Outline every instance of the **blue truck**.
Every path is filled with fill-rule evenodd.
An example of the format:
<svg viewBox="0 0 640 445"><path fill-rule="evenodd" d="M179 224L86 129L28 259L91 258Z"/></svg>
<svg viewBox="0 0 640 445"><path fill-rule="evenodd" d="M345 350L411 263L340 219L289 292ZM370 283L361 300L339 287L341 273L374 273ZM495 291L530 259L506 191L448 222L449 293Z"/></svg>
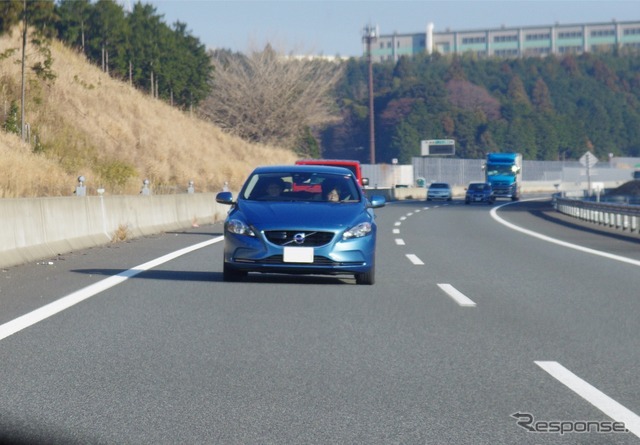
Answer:
<svg viewBox="0 0 640 445"><path fill-rule="evenodd" d="M522 177L522 155L518 153L488 153L484 167L486 182L491 184L495 198L509 198L514 201L519 200L520 196Z"/></svg>

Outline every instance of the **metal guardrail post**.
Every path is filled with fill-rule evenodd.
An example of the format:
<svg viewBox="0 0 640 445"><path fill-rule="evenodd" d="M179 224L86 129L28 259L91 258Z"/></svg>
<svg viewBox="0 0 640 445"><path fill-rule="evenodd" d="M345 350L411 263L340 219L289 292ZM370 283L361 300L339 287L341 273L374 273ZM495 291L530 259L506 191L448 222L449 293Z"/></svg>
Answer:
<svg viewBox="0 0 640 445"><path fill-rule="evenodd" d="M563 197L558 193L553 195L553 203L554 207L558 212L563 213L581 220L632 233L640 234L640 206L623 203L611 203L595 202L582 199L575 199Z"/></svg>

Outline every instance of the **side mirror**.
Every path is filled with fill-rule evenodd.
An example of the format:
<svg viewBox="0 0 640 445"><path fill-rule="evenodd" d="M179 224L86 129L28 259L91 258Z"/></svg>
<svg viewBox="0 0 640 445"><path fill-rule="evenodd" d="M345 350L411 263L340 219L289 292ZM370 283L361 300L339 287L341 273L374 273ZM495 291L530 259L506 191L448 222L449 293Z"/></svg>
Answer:
<svg viewBox="0 0 640 445"><path fill-rule="evenodd" d="M216 196L216 202L220 204L230 205L234 204L233 197L231 192L226 191L224 192L219 192Z"/></svg>
<svg viewBox="0 0 640 445"><path fill-rule="evenodd" d="M369 184L369 179L367 178L362 178L362 185L364 186L368 186Z"/></svg>
<svg viewBox="0 0 640 445"><path fill-rule="evenodd" d="M372 208L378 208L382 207L386 205L386 200L384 196L380 195L374 195L370 197L367 207Z"/></svg>

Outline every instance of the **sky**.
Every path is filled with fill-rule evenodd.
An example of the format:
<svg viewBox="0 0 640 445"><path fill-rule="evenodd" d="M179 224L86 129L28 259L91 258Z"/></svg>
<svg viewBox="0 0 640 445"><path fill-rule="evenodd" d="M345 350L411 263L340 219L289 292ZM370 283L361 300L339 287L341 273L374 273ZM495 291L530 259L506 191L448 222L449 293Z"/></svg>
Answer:
<svg viewBox="0 0 640 445"><path fill-rule="evenodd" d="M377 26L380 35L426 32L428 23L433 23L435 32L472 30L477 29L563 24L590 23L640 20L640 0L609 1L605 0L492 0L322 0L278 0L140 0L154 6L158 15L163 15L163 22L170 26L177 21L186 23L188 31L209 49L221 48L244 53L262 49L268 42L279 52L290 54L308 54L346 57L363 55L362 30L367 25Z"/></svg>

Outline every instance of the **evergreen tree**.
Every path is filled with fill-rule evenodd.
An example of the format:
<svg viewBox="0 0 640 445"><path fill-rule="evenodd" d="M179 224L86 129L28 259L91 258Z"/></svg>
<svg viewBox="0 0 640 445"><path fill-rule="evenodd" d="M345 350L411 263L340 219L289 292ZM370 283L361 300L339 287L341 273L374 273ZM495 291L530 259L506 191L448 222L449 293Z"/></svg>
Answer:
<svg viewBox="0 0 640 445"><path fill-rule="evenodd" d="M156 9L151 5L138 2L134 5L132 13L128 17L129 28L131 31L129 45L129 53L128 58L132 68L133 83L140 88L152 94L154 93L153 79L159 70L160 47L159 43L161 30L162 26L161 17L156 13Z"/></svg>
<svg viewBox="0 0 640 445"><path fill-rule="evenodd" d="M19 135L21 134L20 125L19 107L16 101L12 101L10 107L10 108L3 126L4 130L9 133L13 133Z"/></svg>
<svg viewBox="0 0 640 445"><path fill-rule="evenodd" d="M98 0L92 9L89 18L88 28L90 31L87 44L88 52L89 57L98 63L103 70L108 73L113 70L115 75L122 77L126 74L127 65L126 60L126 45L127 25L122 7L112 0Z"/></svg>
<svg viewBox="0 0 640 445"><path fill-rule="evenodd" d="M21 21L24 7L23 6L23 0L6 0L0 2L0 34L11 31L13 27Z"/></svg>
<svg viewBox="0 0 640 445"><path fill-rule="evenodd" d="M84 53L85 49L85 37L92 6L89 0L59 0L57 7L57 12L59 19L57 28L58 34L58 38L64 41L69 45L78 49Z"/></svg>

